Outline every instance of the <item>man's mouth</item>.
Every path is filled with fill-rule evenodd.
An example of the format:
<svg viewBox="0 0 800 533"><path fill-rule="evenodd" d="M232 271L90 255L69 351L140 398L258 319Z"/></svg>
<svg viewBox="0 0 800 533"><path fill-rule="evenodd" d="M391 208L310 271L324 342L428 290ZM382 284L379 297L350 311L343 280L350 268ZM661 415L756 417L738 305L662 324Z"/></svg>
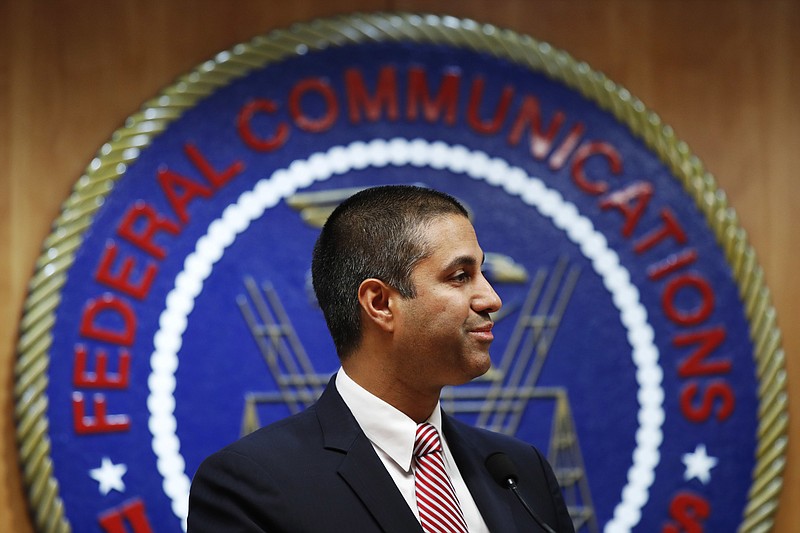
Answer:
<svg viewBox="0 0 800 533"><path fill-rule="evenodd" d="M469 333L480 338L483 340L490 341L494 338L492 331L493 324L492 322L473 328L469 329Z"/></svg>

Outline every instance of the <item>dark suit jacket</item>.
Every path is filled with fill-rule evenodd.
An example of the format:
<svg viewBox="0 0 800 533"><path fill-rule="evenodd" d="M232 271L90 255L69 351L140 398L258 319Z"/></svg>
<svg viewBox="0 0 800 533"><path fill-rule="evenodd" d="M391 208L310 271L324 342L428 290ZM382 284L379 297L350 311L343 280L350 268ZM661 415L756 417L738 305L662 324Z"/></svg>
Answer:
<svg viewBox="0 0 800 533"><path fill-rule="evenodd" d="M316 404L304 412L261 429L209 457L199 467L191 486L188 522L188 533L278 532L313 533L421 532L421 527L366 437L337 391L333 379ZM502 451L508 454L518 469L520 491L535 513L557 532L572 532L573 528L556 481L549 466L537 450L522 441L469 426L450 417L443 416L443 431L463 477L485 521L493 533L542 532L510 491L499 486L488 474L483 462L493 452Z"/></svg>

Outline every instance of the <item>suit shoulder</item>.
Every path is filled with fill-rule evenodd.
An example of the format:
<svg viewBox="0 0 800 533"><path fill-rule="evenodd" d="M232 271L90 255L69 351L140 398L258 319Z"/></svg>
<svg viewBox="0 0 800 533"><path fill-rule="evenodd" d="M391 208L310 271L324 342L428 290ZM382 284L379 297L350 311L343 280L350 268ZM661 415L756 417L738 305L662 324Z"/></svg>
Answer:
<svg viewBox="0 0 800 533"><path fill-rule="evenodd" d="M531 444L521 440L515 437L480 428L475 427L454 418L449 418L449 421L457 432L465 437L482 451L489 453L496 451L502 451L508 453L532 454L541 456L540 452Z"/></svg>

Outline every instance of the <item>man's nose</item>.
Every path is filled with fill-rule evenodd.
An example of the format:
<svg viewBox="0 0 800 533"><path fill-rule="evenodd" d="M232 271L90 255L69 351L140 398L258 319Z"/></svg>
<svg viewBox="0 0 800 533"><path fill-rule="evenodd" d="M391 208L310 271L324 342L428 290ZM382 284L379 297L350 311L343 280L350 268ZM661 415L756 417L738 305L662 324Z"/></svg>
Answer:
<svg viewBox="0 0 800 533"><path fill-rule="evenodd" d="M502 301L501 299L485 276L481 275L481 283L479 296L475 302L476 311L492 313L499 311L502 306Z"/></svg>

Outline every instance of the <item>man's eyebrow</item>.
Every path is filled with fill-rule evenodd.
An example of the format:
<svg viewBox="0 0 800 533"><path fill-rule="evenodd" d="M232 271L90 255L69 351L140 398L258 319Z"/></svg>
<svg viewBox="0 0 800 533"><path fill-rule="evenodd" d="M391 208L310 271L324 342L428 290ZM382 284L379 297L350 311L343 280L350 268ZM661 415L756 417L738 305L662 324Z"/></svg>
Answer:
<svg viewBox="0 0 800 533"><path fill-rule="evenodd" d="M445 270L451 270L463 266L477 266L478 262L474 256L467 255L463 255L455 258L446 265ZM485 253L481 259L481 266L485 260Z"/></svg>

